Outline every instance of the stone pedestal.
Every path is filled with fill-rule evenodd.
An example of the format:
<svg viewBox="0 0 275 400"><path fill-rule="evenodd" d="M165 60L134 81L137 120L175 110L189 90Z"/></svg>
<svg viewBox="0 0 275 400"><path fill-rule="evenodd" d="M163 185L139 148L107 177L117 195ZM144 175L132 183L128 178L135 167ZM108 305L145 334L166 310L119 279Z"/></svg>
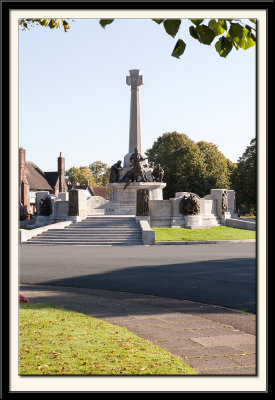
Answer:
<svg viewBox="0 0 275 400"><path fill-rule="evenodd" d="M68 216L71 217L77 217L86 218L87 214L87 201L86 190L82 189L73 189L69 191L69 195Z"/></svg>
<svg viewBox="0 0 275 400"><path fill-rule="evenodd" d="M211 191L210 195L213 200L216 200L216 206L219 217L224 219L229 218L229 215L224 216L223 214L222 205L222 194L225 190L226 191L227 195L227 202L228 208L226 212L227 212L232 216L234 215L235 207L235 194L234 190L220 189L211 189Z"/></svg>
<svg viewBox="0 0 275 400"><path fill-rule="evenodd" d="M159 182L132 182L126 186L126 182L119 182L115 183L110 183L106 185L110 188L110 201L106 204L105 209L105 215L136 215L136 211L137 191L141 189L146 189L149 193L149 200L163 200L163 195L162 191L166 184L167 183Z"/></svg>
<svg viewBox="0 0 275 400"><path fill-rule="evenodd" d="M184 216L185 222L185 228L190 229L198 229L203 228L202 220L202 216L200 215L186 215Z"/></svg>

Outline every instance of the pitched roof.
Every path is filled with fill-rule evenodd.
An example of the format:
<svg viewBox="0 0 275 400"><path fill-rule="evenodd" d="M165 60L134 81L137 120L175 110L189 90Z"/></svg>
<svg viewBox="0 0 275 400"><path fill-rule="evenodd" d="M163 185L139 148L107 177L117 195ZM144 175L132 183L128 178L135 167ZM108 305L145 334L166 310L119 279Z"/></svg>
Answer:
<svg viewBox="0 0 275 400"><path fill-rule="evenodd" d="M107 201L109 198L108 192L106 187L102 186L93 186L92 189L94 193L95 196L100 196L106 199Z"/></svg>
<svg viewBox="0 0 275 400"><path fill-rule="evenodd" d="M58 181L58 172L56 171L52 172L44 172L45 177L47 180L50 186L53 188L57 185Z"/></svg>
<svg viewBox="0 0 275 400"><path fill-rule="evenodd" d="M34 163L26 161L25 163L26 165L26 176L29 184L30 190L43 190L47 191L52 190L52 188L49 183L44 172L36 165Z"/></svg>
<svg viewBox="0 0 275 400"><path fill-rule="evenodd" d="M97 196L103 197L104 199L109 200L109 197L108 192L106 187L102 186L93 186L93 187L89 185L79 185L75 186L72 184L68 184L68 188L69 190L74 188L75 187L77 189L85 189L89 188L89 189L92 194L92 195Z"/></svg>

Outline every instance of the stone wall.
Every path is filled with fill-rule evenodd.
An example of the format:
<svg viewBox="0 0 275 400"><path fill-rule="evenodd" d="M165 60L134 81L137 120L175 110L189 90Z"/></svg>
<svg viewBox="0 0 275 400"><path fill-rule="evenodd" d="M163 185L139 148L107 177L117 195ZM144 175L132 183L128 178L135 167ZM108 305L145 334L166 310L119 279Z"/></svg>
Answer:
<svg viewBox="0 0 275 400"><path fill-rule="evenodd" d="M227 219L233 217L235 210L235 192L232 190L226 190L228 198L228 212L222 212L222 194L225 189L212 189L210 194L201 199L196 194L192 193L198 199L200 206L200 212L196 215L183 215L180 211L180 203L183 196L189 196L191 192L177 192L175 198L171 198L168 200L149 200L150 218L150 225L153 227L170 227L175 228L180 227L191 228L207 228L212 226L225 225Z"/></svg>

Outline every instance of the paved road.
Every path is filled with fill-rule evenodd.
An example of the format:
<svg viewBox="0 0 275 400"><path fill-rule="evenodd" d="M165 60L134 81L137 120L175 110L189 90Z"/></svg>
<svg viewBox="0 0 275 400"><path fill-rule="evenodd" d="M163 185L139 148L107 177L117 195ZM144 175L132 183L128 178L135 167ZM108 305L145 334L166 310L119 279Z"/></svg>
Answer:
<svg viewBox="0 0 275 400"><path fill-rule="evenodd" d="M126 292L147 294L178 299L182 299L223 306L255 313L256 309L256 248L255 243L231 244L221 244L150 246L96 247L74 246L33 246L24 244L20 246L20 284L42 284L71 287L112 290Z"/></svg>

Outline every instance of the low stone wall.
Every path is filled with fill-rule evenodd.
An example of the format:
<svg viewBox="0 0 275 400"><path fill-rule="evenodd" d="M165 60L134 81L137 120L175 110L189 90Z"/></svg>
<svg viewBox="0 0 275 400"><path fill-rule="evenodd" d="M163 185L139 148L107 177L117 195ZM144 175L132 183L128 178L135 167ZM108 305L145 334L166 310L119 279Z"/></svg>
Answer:
<svg viewBox="0 0 275 400"><path fill-rule="evenodd" d="M142 230L142 241L143 245L154 245L155 243L155 231L151 229L149 223L147 219L139 219L137 216L136 218L137 222L139 223Z"/></svg>
<svg viewBox="0 0 275 400"><path fill-rule="evenodd" d="M200 209L201 211L199 215L195 215L185 216L179 211L179 207L181 198L171 198L168 200L149 200L150 218L150 223L151 227L155 227L188 228L197 228L195 229L204 228L220 225L221 223L220 219L216 211L216 200L211 200L203 198L199 199L200 203Z"/></svg>
<svg viewBox="0 0 275 400"><path fill-rule="evenodd" d="M34 219L29 219L31 220L27 220L19 221L19 225L20 227L25 226L29 226L34 225L35 222Z"/></svg>
<svg viewBox="0 0 275 400"><path fill-rule="evenodd" d="M36 236L50 229L58 229L63 228L70 225L73 222L71 221L64 221L60 222L43 226L29 230L21 229L19 229L19 243L21 243L25 242L31 238Z"/></svg>
<svg viewBox="0 0 275 400"><path fill-rule="evenodd" d="M150 218L150 226L153 227L171 227L172 211L172 204L170 200L149 200Z"/></svg>
<svg viewBox="0 0 275 400"><path fill-rule="evenodd" d="M252 222L250 221L232 218L228 218L227 220L226 218L226 226L241 229L251 230L255 231L256 229L256 222Z"/></svg>

